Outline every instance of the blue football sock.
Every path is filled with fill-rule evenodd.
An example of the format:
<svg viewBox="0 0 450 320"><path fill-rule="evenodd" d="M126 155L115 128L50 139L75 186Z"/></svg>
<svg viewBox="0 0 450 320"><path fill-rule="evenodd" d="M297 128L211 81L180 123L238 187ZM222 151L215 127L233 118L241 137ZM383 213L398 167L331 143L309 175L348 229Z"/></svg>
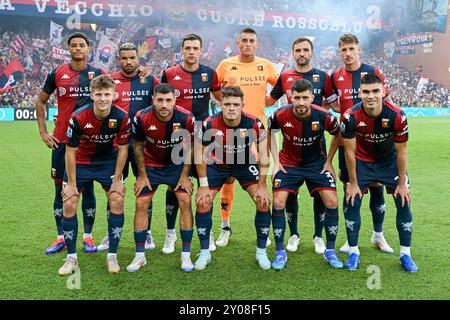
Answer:
<svg viewBox="0 0 450 320"><path fill-rule="evenodd" d="M134 232L134 236L136 248L136 252L145 252L145 245L147 230L135 230Z"/></svg>
<svg viewBox="0 0 450 320"><path fill-rule="evenodd" d="M396 223L400 241L400 245L404 247L411 247L412 237L412 227L413 221L412 214L410 209L405 200L405 204L402 208L401 201L401 197L396 197L395 202L397 209Z"/></svg>
<svg viewBox="0 0 450 320"><path fill-rule="evenodd" d="M149 205L148 212L148 225L147 230L151 230L152 217L153 207L153 200L152 200Z"/></svg>
<svg viewBox="0 0 450 320"><path fill-rule="evenodd" d="M267 239L270 231L270 227L271 217L270 210L266 212L261 212L257 210L256 212L255 219L255 225L257 237L257 247L261 249L265 249L266 247Z"/></svg>
<svg viewBox="0 0 450 320"><path fill-rule="evenodd" d="M299 208L298 204L297 193L294 193L290 192L286 201L286 211L287 221L290 231L291 236L295 234L295 235L299 236L298 225L298 212Z"/></svg>
<svg viewBox="0 0 450 320"><path fill-rule="evenodd" d="M60 184L56 184L55 182L55 196L53 206L55 221L56 223L58 236L60 236L64 234L62 226L63 210L63 204L61 192L62 192L62 185Z"/></svg>
<svg viewBox="0 0 450 320"><path fill-rule="evenodd" d="M191 229L189 230L180 230L181 237L182 241L182 252L190 252L191 243L193 235L193 230Z"/></svg>
<svg viewBox="0 0 450 320"><path fill-rule="evenodd" d="M277 210L278 209L273 209L272 214L272 223L276 248L277 251L282 250L284 250L284 237L286 228L285 209Z"/></svg>
<svg viewBox="0 0 450 320"><path fill-rule="evenodd" d="M123 229L124 221L124 215L123 213L117 214L110 212L110 214L108 219L108 223L109 245L109 253L117 253L118 246L120 241Z"/></svg>
<svg viewBox="0 0 450 320"><path fill-rule="evenodd" d="M382 232L382 227L385 215L386 210L385 206L384 191L384 186L380 186L376 187L369 187L370 193L370 202L369 206L372 214L373 228L375 232Z"/></svg>
<svg viewBox="0 0 450 320"><path fill-rule="evenodd" d="M166 192L166 215L167 229L175 229L177 214L179 206L178 205L178 200L176 196L175 192L168 190Z"/></svg>
<svg viewBox="0 0 450 320"><path fill-rule="evenodd" d="M78 222L77 215L74 216L70 218L67 218L63 216L62 221L62 230L63 228L65 242L68 250L68 254L72 254L76 253L76 247L78 231Z"/></svg>
<svg viewBox="0 0 450 320"><path fill-rule="evenodd" d="M201 213L197 211L195 215L196 224L197 228L197 232L200 242L201 249L205 250L209 249L209 245L210 233L212 225L212 217L211 210L206 212Z"/></svg>
<svg viewBox="0 0 450 320"><path fill-rule="evenodd" d="M344 213L347 236L348 242L350 247L354 247L358 245L359 229L360 231L361 221L360 209L362 202L362 198L361 200L357 195L354 200L354 205L352 206L350 202L348 203Z"/></svg>
<svg viewBox="0 0 450 320"><path fill-rule="evenodd" d="M314 197L313 212L314 210L314 225L315 229L314 233L313 238L317 236L317 237L322 238L322 232L324 224L326 208L320 194L316 194Z"/></svg>
<svg viewBox="0 0 450 320"><path fill-rule="evenodd" d="M334 249L335 247L335 243L338 231L338 223L339 221L338 210L337 208L333 209L326 208L325 211L325 217L324 221L326 236L326 248L329 249Z"/></svg>
<svg viewBox="0 0 450 320"><path fill-rule="evenodd" d="M95 220L96 208L96 201L93 182L86 185L83 190L82 195L82 207L84 227L84 232L89 234L93 233L92 232Z"/></svg>

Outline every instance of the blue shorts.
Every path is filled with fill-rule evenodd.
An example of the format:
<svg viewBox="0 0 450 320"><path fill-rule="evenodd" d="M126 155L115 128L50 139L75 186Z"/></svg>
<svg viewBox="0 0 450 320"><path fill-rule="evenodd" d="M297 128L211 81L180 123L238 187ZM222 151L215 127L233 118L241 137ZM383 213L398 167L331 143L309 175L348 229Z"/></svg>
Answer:
<svg viewBox="0 0 450 320"><path fill-rule="evenodd" d="M116 165L116 159L111 161L94 162L90 164L76 164L76 182L78 191L82 191L86 184L96 181L102 185L103 189L107 190L111 187L114 176ZM68 180L67 174L68 173L64 172L64 184L66 184Z"/></svg>
<svg viewBox="0 0 450 320"><path fill-rule="evenodd" d="M57 149L53 150L52 149L51 164L51 178L55 180L55 183L62 183L63 181L65 170L65 156L66 146L64 143L60 143Z"/></svg>
<svg viewBox="0 0 450 320"><path fill-rule="evenodd" d="M356 158L356 172L359 186L362 193L366 193L370 185L375 182L378 182L385 185L388 193L393 193L397 187L398 181L398 171L397 162L396 158L391 159L381 162L366 162ZM407 175L406 179L406 183L409 189L409 176Z"/></svg>
<svg viewBox="0 0 450 320"><path fill-rule="evenodd" d="M249 186L258 182L259 176L259 165L255 164L250 165L236 165L231 168L226 168L215 165L207 165L207 174L209 186L210 190L220 190L228 178L233 177L237 179L244 190Z"/></svg>
<svg viewBox="0 0 450 320"><path fill-rule="evenodd" d="M287 173L281 171L278 171L273 180L273 192L284 191L292 193L296 193L299 187L305 182L312 197L317 192L321 190L329 190L336 191L336 182L332 174L327 171L323 174L320 173L323 168L324 162L319 162L313 164L300 167L291 167L285 166L284 168Z"/></svg>
<svg viewBox="0 0 450 320"><path fill-rule="evenodd" d="M345 157L345 153L344 148L343 146L339 146L338 150L339 162L339 171L340 169L339 177L342 182L345 183L349 182L349 178L348 171L346 166Z"/></svg>
<svg viewBox="0 0 450 320"><path fill-rule="evenodd" d="M146 186L138 196L139 197L143 197L151 195L155 193L159 185L164 184L168 185L170 187L175 188L178 183L183 169L183 165L173 165L175 166L161 167L154 167L146 166L147 176L151 184L152 190L147 187ZM183 189L179 189L175 192L187 192Z"/></svg>

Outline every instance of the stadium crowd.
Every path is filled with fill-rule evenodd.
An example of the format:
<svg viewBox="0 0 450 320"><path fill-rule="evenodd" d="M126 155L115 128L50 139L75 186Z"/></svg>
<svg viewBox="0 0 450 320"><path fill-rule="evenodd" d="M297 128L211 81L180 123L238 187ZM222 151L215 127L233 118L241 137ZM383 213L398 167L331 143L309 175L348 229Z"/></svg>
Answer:
<svg viewBox="0 0 450 320"><path fill-rule="evenodd" d="M5 91L0 97L0 106L33 107L43 81L48 73L55 67L63 63L61 61L53 59L49 48L45 46L41 48L32 44L37 38L48 42L48 33L45 29L32 31L24 30L17 32L8 31L0 26L0 75L8 64L16 58L20 59L25 68L24 78L13 89ZM450 93L448 89L434 82L430 79L421 92L417 94L418 83L421 77L421 72L415 73L375 55L366 55L362 54L362 62L377 66L385 73L392 100L400 106L421 107L448 107L450 103ZM164 48L157 43L154 50L145 54L141 58L141 63L149 68L154 76L159 77L164 69L177 63L176 53L179 49L179 40L177 36L172 36L172 47ZM290 48L284 48L272 47L275 41L265 41L263 48L259 51L260 55L274 62L290 59ZM339 56L325 57L317 53L314 62L315 66L329 73L333 71L342 64ZM214 56L207 60L203 60L203 63L214 68L220 60L226 57L222 50L223 45L216 42ZM24 55L22 51L18 53L11 49L11 43L19 36L28 47ZM57 103L53 94L48 105L53 106ZM204 43L204 54L208 49L208 43ZM95 33L90 32L89 37L95 39ZM284 0L276 5L283 6ZM270 2L263 2L265 6ZM65 37L61 44L65 44ZM267 10L276 10L271 7ZM315 51L320 53L320 48ZM207 5L208 1L202 1Z"/></svg>

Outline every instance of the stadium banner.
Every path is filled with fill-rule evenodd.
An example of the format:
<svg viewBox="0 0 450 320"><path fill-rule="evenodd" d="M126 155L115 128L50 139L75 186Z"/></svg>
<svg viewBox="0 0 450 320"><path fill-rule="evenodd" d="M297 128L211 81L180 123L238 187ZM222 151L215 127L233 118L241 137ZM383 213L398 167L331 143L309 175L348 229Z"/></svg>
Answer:
<svg viewBox="0 0 450 320"><path fill-rule="evenodd" d="M306 30L315 31L328 31L340 33L354 33L359 34L367 29L366 19L370 17L370 13L366 12L365 16L355 16L351 13L339 16L313 13L309 14L304 13L282 12L267 10L244 10L240 8L224 8L218 5L213 5L206 8L199 3L179 4L175 10L173 3L160 1L148 2L132 0L126 2L118 0L57 0L53 1L23 0L0 0L0 14L42 17L57 19L79 18L81 22L104 21L112 21L119 22L127 19L140 20L144 19L148 22L159 22L167 19L176 24L184 25L187 21L201 25L215 25L260 28L275 30L292 31ZM128 41L122 38L122 42Z"/></svg>
<svg viewBox="0 0 450 320"><path fill-rule="evenodd" d="M397 37L396 42L397 46L416 45L416 44L431 43L433 42L433 34L431 33L415 33L411 34L401 35Z"/></svg>
<svg viewBox="0 0 450 320"><path fill-rule="evenodd" d="M64 61L64 63L69 63L70 61L70 55L69 51L57 46L53 46L55 47L52 47L52 58L59 61Z"/></svg>
<svg viewBox="0 0 450 320"><path fill-rule="evenodd" d="M14 113L15 108L0 108L0 121L13 121L15 120Z"/></svg>
<svg viewBox="0 0 450 320"><path fill-rule="evenodd" d="M403 107L402 109L408 117L435 117L444 116L449 117L450 115L450 107L445 108L423 107ZM266 107L265 110L266 117L268 117L273 114L273 112L279 107ZM335 115L339 115L331 110L330 111L331 113Z"/></svg>
<svg viewBox="0 0 450 320"><path fill-rule="evenodd" d="M395 54L401 54L399 55L406 54L415 54L416 52L416 47L414 46L399 46L395 48Z"/></svg>

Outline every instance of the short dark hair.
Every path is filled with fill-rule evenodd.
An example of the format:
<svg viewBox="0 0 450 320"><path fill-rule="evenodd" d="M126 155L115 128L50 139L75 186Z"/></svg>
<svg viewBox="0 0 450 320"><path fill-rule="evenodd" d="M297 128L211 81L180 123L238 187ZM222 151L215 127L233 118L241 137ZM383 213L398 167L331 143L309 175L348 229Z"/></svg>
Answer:
<svg viewBox="0 0 450 320"><path fill-rule="evenodd" d="M253 34L257 35L256 31L254 29L250 28L245 28L241 30L240 33L240 34L247 33Z"/></svg>
<svg viewBox="0 0 450 320"><path fill-rule="evenodd" d="M185 35L182 41L182 43L181 47L183 48L186 41L193 41L198 40L200 43L200 47L202 47L202 41L201 37L195 34L192 33L190 34Z"/></svg>
<svg viewBox="0 0 450 320"><path fill-rule="evenodd" d="M75 32L70 35L67 41L69 47L72 40L72 39L77 38L81 38L85 40L87 46L89 46L89 40L85 33L79 32Z"/></svg>
<svg viewBox="0 0 450 320"><path fill-rule="evenodd" d="M110 76L106 75L99 75L92 80L90 86L90 91L93 92L94 90L103 89L107 89L111 88L115 89L115 83L113 79Z"/></svg>
<svg viewBox="0 0 450 320"><path fill-rule="evenodd" d="M312 85L310 81L306 79L299 79L301 80L297 80L292 84L291 89L292 92L303 92L308 91L312 92Z"/></svg>
<svg viewBox="0 0 450 320"><path fill-rule="evenodd" d="M343 34L339 39L339 40L338 44L340 48L341 44L347 43L352 43L359 44L359 40L356 35L352 34Z"/></svg>
<svg viewBox="0 0 450 320"><path fill-rule="evenodd" d="M240 97L242 101L243 100L244 94L240 87L238 86L228 86L223 88L222 89L222 99L228 97Z"/></svg>
<svg viewBox="0 0 450 320"><path fill-rule="evenodd" d="M311 51L315 50L314 49L312 41L309 38L305 37L299 37L301 38L297 38L293 43L292 46L292 50L293 50L295 45L302 42L307 42L309 43L311 47Z"/></svg>
<svg viewBox="0 0 450 320"><path fill-rule="evenodd" d="M138 51L136 45L135 45L132 43L125 43L121 45L119 49L119 56L122 51L136 51L136 54Z"/></svg>
<svg viewBox="0 0 450 320"><path fill-rule="evenodd" d="M173 86L167 83L162 83L157 86L156 87L154 91L154 95L158 94L156 93L166 94L170 93L175 94L175 90Z"/></svg>
<svg viewBox="0 0 450 320"><path fill-rule="evenodd" d="M381 78L381 77L374 73L366 73L361 79L360 85L361 84L371 84L380 83L382 84L383 82Z"/></svg>

